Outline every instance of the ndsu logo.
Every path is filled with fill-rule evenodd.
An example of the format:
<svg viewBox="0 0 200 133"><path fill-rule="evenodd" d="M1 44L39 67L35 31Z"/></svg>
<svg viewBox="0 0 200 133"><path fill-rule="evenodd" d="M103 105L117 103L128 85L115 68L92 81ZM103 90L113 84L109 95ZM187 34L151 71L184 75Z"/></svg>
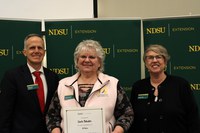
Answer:
<svg viewBox="0 0 200 133"><path fill-rule="evenodd" d="M192 84L190 85L192 90L200 90L200 84L196 83L198 84Z"/></svg>
<svg viewBox="0 0 200 133"><path fill-rule="evenodd" d="M68 29L49 29L48 31L48 35L60 36L63 35L68 35Z"/></svg>
<svg viewBox="0 0 200 133"><path fill-rule="evenodd" d="M103 49L105 53L106 54L110 54L111 49L109 48L103 48Z"/></svg>
<svg viewBox="0 0 200 133"><path fill-rule="evenodd" d="M166 27L159 27L155 28L147 28L146 30L146 34L161 34L165 33L166 29Z"/></svg>
<svg viewBox="0 0 200 133"><path fill-rule="evenodd" d="M69 68L54 68L50 69L50 70L56 73L61 75L64 74L69 74Z"/></svg>
<svg viewBox="0 0 200 133"><path fill-rule="evenodd" d="M9 52L9 50L7 49L0 49L0 56L8 56Z"/></svg>
<svg viewBox="0 0 200 133"><path fill-rule="evenodd" d="M200 52L200 46L198 45L190 45L189 48L189 52Z"/></svg>

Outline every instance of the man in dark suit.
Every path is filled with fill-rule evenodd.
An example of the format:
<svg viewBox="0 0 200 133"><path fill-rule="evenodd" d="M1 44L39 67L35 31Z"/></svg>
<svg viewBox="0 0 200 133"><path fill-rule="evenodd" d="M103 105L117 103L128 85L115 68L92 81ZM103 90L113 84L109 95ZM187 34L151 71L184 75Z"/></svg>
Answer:
<svg viewBox="0 0 200 133"><path fill-rule="evenodd" d="M46 68L42 66L42 62L45 55L45 50L44 41L41 35L35 34L30 34L25 38L24 43L24 48L23 53L27 60L27 64L18 67L6 72L0 84L0 133L48 133L46 127L45 120L45 116L49 106L52 97L57 88L59 80L58 76L53 72ZM43 82L44 98L44 111L41 110L39 100L37 94L38 89L39 89L37 84L34 84L36 78L33 74L34 71L39 71L41 78Z"/></svg>

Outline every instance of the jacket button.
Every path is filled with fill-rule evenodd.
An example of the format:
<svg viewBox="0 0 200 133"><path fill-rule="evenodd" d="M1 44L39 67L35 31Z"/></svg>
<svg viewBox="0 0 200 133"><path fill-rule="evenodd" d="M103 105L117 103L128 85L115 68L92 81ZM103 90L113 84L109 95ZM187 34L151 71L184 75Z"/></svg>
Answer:
<svg viewBox="0 0 200 133"><path fill-rule="evenodd" d="M147 122L147 118L144 118L144 122Z"/></svg>
<svg viewBox="0 0 200 133"><path fill-rule="evenodd" d="M160 115L160 120L164 119L163 118L163 115Z"/></svg>
<svg viewBox="0 0 200 133"><path fill-rule="evenodd" d="M157 101L162 102L162 98L161 98Z"/></svg>

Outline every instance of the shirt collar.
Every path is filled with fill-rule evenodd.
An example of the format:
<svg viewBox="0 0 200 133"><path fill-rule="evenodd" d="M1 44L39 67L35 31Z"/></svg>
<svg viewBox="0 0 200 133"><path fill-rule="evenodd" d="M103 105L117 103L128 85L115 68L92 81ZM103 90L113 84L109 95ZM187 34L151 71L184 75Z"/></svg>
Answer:
<svg viewBox="0 0 200 133"><path fill-rule="evenodd" d="M36 70L31 66L27 63L29 69L31 73L35 72ZM42 67L38 70L42 73L44 73L43 67Z"/></svg>

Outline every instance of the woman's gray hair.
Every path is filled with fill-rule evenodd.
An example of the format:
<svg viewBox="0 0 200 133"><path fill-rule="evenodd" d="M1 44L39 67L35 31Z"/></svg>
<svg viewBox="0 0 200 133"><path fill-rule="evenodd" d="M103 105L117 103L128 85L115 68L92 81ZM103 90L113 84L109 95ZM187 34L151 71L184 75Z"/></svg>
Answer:
<svg viewBox="0 0 200 133"><path fill-rule="evenodd" d="M98 41L92 40L83 40L83 41L79 43L74 52L74 60L75 68L78 72L79 70L79 68L77 66L78 59L80 54L82 51L86 51L92 49L94 49L96 51L97 55L100 60L100 68L98 69L101 73L102 72L104 71L104 67L105 53L101 45Z"/></svg>
<svg viewBox="0 0 200 133"><path fill-rule="evenodd" d="M152 44L148 46L147 46L143 56L143 60L145 63L146 54L147 52L152 51L162 56L163 56L163 57L166 62L167 63L170 58L170 54L169 56L167 49L163 46L158 44Z"/></svg>

